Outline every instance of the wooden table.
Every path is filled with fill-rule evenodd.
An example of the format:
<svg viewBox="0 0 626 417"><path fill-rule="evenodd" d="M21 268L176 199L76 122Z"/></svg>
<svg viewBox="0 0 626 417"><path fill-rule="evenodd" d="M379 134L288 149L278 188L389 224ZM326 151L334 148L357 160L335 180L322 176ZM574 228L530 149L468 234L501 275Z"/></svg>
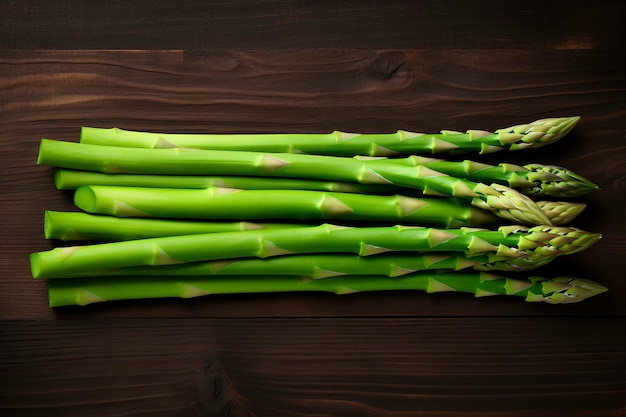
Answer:
<svg viewBox="0 0 626 417"><path fill-rule="evenodd" d="M626 279L626 216L624 192L626 185L626 9L620 1L597 0L578 7L563 1L345 1L181 2L155 1L59 2L8 0L0 7L0 228L3 238L0 243L0 413L4 416L462 416L626 416ZM601 190L577 199L589 205L574 226L604 234L602 240L584 253L558 259L540 271L545 275L572 274L598 280L611 291L576 305L529 304L512 297L475 298L461 294L390 293L337 296L326 294L281 294L205 297L192 300L153 300L94 305L82 308L48 309L45 283L31 279L27 254L54 246L42 234L43 210L73 210L70 194L54 190L50 167L35 166L40 138L76 141L81 125L172 132L326 132L334 130L369 132L493 129L544 117L581 115L580 125L562 142L538 150L474 158L488 162L549 163L566 166L599 184Z"/></svg>

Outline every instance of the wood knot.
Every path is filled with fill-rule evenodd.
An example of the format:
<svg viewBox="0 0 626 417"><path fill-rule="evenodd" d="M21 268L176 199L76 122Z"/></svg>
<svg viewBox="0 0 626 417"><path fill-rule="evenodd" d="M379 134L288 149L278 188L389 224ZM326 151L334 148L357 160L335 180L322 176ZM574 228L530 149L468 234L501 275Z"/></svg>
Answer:
<svg viewBox="0 0 626 417"><path fill-rule="evenodd" d="M405 57L403 53L396 51L391 51L378 54L369 64L366 70L368 74L376 78L386 80L390 80L406 69L407 65L405 61Z"/></svg>
<svg viewBox="0 0 626 417"><path fill-rule="evenodd" d="M238 393L231 378L228 376L220 364L213 358L207 358L193 382L193 387L194 391L192 400L194 404L195 410L198 415L209 417L256 417L244 405L243 397Z"/></svg>

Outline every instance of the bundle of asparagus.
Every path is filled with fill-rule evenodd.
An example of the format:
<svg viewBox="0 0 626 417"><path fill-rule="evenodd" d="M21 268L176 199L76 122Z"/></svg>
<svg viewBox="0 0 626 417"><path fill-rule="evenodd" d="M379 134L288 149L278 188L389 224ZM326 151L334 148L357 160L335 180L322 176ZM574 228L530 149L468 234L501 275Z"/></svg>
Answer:
<svg viewBox="0 0 626 417"><path fill-rule="evenodd" d="M468 160L457 162L430 158L418 154L473 152L483 153L539 147L560 139L579 121L578 117L547 119L490 132L474 130L426 135L408 132L369 135L336 132L326 135L176 135L106 129L82 128L80 143L42 139L37 163L55 167L55 187L74 191L74 204L84 212L47 211L44 222L45 238L79 242L30 255L33 278L47 279L50 305L86 304L106 300L163 297L187 297L219 293L301 291L328 291L340 294L361 291L409 289L470 292L478 296L499 294L525 296L527 301L558 303L576 302L607 290L599 284L579 278L520 277L512 275L541 267L557 257L582 251L598 240L601 235L567 226L586 206L577 202L540 200L534 197L563 199L597 189L594 183L564 168L534 164L520 166L504 163L495 166Z"/></svg>

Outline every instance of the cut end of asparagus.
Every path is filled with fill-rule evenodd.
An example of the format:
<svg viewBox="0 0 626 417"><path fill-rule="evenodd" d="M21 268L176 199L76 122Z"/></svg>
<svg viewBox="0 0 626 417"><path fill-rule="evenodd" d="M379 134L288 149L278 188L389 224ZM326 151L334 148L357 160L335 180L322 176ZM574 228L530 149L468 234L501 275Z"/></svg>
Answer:
<svg viewBox="0 0 626 417"><path fill-rule="evenodd" d="M42 138L40 142L39 149L36 162L37 165L45 165L47 162L45 156L45 152L42 151L45 149L46 145L50 140L45 138Z"/></svg>
<svg viewBox="0 0 626 417"><path fill-rule="evenodd" d="M570 117L552 118L541 119L527 124L516 125L506 128L495 130L502 145L507 146L512 150L518 150L530 148L538 148L558 141L570 132L580 119L579 115Z"/></svg>
<svg viewBox="0 0 626 417"><path fill-rule="evenodd" d="M31 268L31 273L32 277L36 279L40 277L41 265L41 261L39 253L33 253L29 255L29 259Z"/></svg>
<svg viewBox="0 0 626 417"><path fill-rule="evenodd" d="M579 302L591 297L607 292L608 288L596 282L586 279L570 277L560 277L548 280L544 278L536 277L530 279L541 284L541 293L529 292L525 301L534 302L540 301L552 304L565 304Z"/></svg>
<svg viewBox="0 0 626 417"><path fill-rule="evenodd" d="M45 239L57 239L66 241L69 240L89 240L89 237L84 236L73 228L74 224L73 221L75 215L80 215L84 213L63 212L48 210L46 210L44 214L44 235ZM59 224L67 224L67 227L58 227Z"/></svg>
<svg viewBox="0 0 626 417"><path fill-rule="evenodd" d="M584 194L598 189L597 185L585 178L563 167L551 165L533 164L523 166L530 171L526 176L536 185L525 190L525 194L536 196L572 197Z"/></svg>
<svg viewBox="0 0 626 417"><path fill-rule="evenodd" d="M54 184L55 184L55 188L59 190L63 190L68 189L65 184L65 177L64 170L60 169L55 169L53 176Z"/></svg>
<svg viewBox="0 0 626 417"><path fill-rule="evenodd" d="M50 217L55 215L50 211L46 210L44 213L44 238L47 239L52 239L52 234Z"/></svg>
<svg viewBox="0 0 626 417"><path fill-rule="evenodd" d="M90 186L81 186L76 189L74 196L74 204L79 208L87 212L91 213L95 211L96 207L96 195Z"/></svg>

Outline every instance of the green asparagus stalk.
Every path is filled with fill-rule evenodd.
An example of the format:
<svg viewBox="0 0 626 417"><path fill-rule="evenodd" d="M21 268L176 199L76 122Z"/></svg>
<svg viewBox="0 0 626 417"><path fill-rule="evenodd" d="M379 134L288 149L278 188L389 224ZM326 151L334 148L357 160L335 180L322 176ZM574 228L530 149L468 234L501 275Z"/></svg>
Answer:
<svg viewBox="0 0 626 417"><path fill-rule="evenodd" d="M216 187L242 189L293 189L388 195L393 194L413 195L419 192L413 189L384 184L363 184L352 182L326 181L297 178L277 178L226 176L201 176L130 174L106 174L97 172L57 169L55 173L55 186L61 190L74 190L82 185L108 185L163 188L205 188ZM553 166L534 164L525 167L509 164L493 166L470 161L457 162L445 161L422 157L411 157L400 159L388 159L387 161L408 164L416 166L419 160L425 166L448 175L480 182L495 182L516 188L525 194L534 196L573 197L597 189L596 185L567 169Z"/></svg>
<svg viewBox="0 0 626 417"><path fill-rule="evenodd" d="M126 218L88 214L80 212L64 212L47 210L44 217L44 238L49 239L55 239L65 241L90 240L99 241L114 241L197 234L216 233L263 229L271 229L297 227L303 227L303 224L293 223L258 223L241 221L237 222L220 222L160 219Z"/></svg>
<svg viewBox="0 0 626 417"><path fill-rule="evenodd" d="M531 164L522 166L506 163L502 163L494 166L469 160L465 160L460 162L437 159L420 156L410 156L405 158L394 159L384 158L375 158L371 163L394 163L411 166L423 166L445 174L459 178L464 178L475 182L504 184L516 189L520 189L523 193L534 196L567 197L572 197L584 194L598 189L597 185L585 178L565 168L553 165Z"/></svg>
<svg viewBox="0 0 626 417"><path fill-rule="evenodd" d="M497 223L500 219L488 211L476 208L463 201L451 198L413 198L399 195L387 196L299 190L240 190L227 188L185 189L102 186L81 186L76 191L74 199L76 206L90 213L105 214L121 217L177 218L223 220L293 219L298 220L321 220L325 219L431 225L452 228L467 226L485 226Z"/></svg>
<svg viewBox="0 0 626 417"><path fill-rule="evenodd" d="M198 221L179 219L127 218L104 215L97 215L80 212L62 212L49 210L45 212L44 221L44 238L66 241L116 241L173 236L263 229L301 227L303 223L261 223L242 221L229 222L225 221ZM567 224L584 208L584 204L566 203L539 201L538 205L547 207L542 207L554 225Z"/></svg>
<svg viewBox="0 0 626 417"><path fill-rule="evenodd" d="M74 275L67 275L62 278L75 277L145 276L195 276L228 275L248 276L259 275L269 276L276 275L294 275L316 279L342 275L382 275L394 277L425 270L452 270L473 269L485 271L520 271L534 269L544 265L551 261L553 257L541 256L522 258L504 257L491 253L468 256L455 252L443 252L422 254L394 252L373 256L363 256L341 253L320 253L259 258L245 258L156 266L141 266L84 272Z"/></svg>
<svg viewBox="0 0 626 417"><path fill-rule="evenodd" d="M78 246L60 247L48 251L32 253L30 257L32 277L37 278L61 277L92 271L146 265L167 265L191 262L250 257L262 258L285 255L313 253L350 253L366 256L394 251L427 252L460 252L470 255L489 253L510 257L521 257L537 255L554 256L575 253L586 248L600 239L600 235L569 227L536 226L530 229L522 226L504 226L494 230L466 228L446 229L401 226L385 227L347 227L324 224L302 228L261 230L166 237Z"/></svg>
<svg viewBox="0 0 626 417"><path fill-rule="evenodd" d="M108 185L136 187L200 189L214 187L255 190L253 189L291 190L298 189L303 190L324 191L389 195L398 193L400 191L413 191L409 189L382 184L362 184L354 182L327 181L298 178L276 178L232 176L203 176L132 174L106 174L97 172L61 169L56 169L54 178L56 188L60 190L74 190L83 185Z"/></svg>
<svg viewBox="0 0 626 417"><path fill-rule="evenodd" d="M319 154L342 156L364 155L381 156L404 154L432 154L444 152L473 152L488 153L506 150L514 150L539 147L555 142L567 134L578 123L579 117L544 118L534 122L508 127L491 132L479 130L469 130L464 133L460 132L445 130L438 134L424 134L400 130L390 134L369 134L349 133L336 131L328 134L172 134L130 131L116 128L108 129L85 127L81 129L80 142L101 145L146 148L190 148L212 150L229 150L292 153Z"/></svg>
<svg viewBox="0 0 626 417"><path fill-rule="evenodd" d="M499 224L502 220L487 211L473 207L465 202L450 198L420 198L397 195L385 196L298 190L239 190L224 188L192 189L163 189L132 187L100 186L81 186L76 191L74 200L77 207L90 213L105 214L121 217L138 217L225 220L291 219L298 220L340 220L401 223L437 226L451 228L469 226L479 227ZM567 224L585 209L585 204L541 201L537 203L553 225Z"/></svg>
<svg viewBox="0 0 626 417"><path fill-rule="evenodd" d="M353 275L329 278L320 280L305 279L295 276L223 276L201 277L114 277L105 279L91 278L49 280L48 285L49 306L54 307L73 305L82 306L93 303L106 301L169 297L188 298L218 294L298 292L305 291L330 292L341 295L368 291L405 290L418 290L432 293L453 291L473 294L478 297L501 295L519 296L530 302L546 302L552 304L574 303L605 292L607 288L593 281L578 278L562 277L551 279L533 276L526 279L517 279L489 273L470 273L458 272L436 273L428 272L411 274L396 278L372 275L366 276Z"/></svg>
<svg viewBox="0 0 626 417"><path fill-rule="evenodd" d="M423 166L404 166L400 164L369 164L377 161L362 161L352 158L344 158L329 156L286 154L272 154L251 152L172 149L153 149L125 148L73 143L42 139L37 163L63 168L112 173L195 175L229 175L301 178L380 184L391 184L420 190L427 194L437 194L467 199L476 207L487 210L509 221L527 224L550 224L549 220L531 199L503 185L476 183L439 173Z"/></svg>

